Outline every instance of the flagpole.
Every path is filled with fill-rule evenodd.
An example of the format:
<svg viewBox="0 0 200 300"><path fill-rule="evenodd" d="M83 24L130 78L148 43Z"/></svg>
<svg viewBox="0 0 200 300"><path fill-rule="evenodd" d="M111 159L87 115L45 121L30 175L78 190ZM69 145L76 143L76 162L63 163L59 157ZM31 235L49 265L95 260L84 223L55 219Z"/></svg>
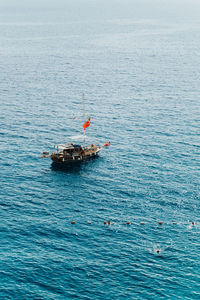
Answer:
<svg viewBox="0 0 200 300"><path fill-rule="evenodd" d="M85 95L83 92L82 96L83 108L83 124L85 121ZM84 127L84 148L86 143L85 129Z"/></svg>
<svg viewBox="0 0 200 300"><path fill-rule="evenodd" d="M85 132L85 128L84 130L84 146L85 148L86 139Z"/></svg>
<svg viewBox="0 0 200 300"><path fill-rule="evenodd" d="M83 108L83 122L85 122L85 95L83 92L82 96Z"/></svg>

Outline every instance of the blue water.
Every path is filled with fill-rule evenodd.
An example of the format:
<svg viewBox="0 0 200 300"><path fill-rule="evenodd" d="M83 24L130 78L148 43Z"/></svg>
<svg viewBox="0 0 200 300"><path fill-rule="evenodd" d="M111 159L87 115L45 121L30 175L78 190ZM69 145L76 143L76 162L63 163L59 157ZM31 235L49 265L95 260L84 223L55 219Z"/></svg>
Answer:
<svg viewBox="0 0 200 300"><path fill-rule="evenodd" d="M200 299L200 252L199 187L200 169L199 156L200 152L199 125L200 117L199 74L200 22L189 15L186 19L169 15L164 18L158 15L128 9L119 1L112 12L112 5L102 7L99 2L52 2L46 3L19 4L1 4L0 39L1 90L0 103L0 164L1 187L0 192L0 299ZM91 117L91 125L87 130L87 142L103 143L109 139L111 147L103 151L99 158L77 168L62 170L52 169L50 160L39 158L43 151L53 151L54 144L67 142L69 136L80 134L82 127L82 105L81 94L86 93L86 115ZM110 219L111 225L103 224Z"/></svg>

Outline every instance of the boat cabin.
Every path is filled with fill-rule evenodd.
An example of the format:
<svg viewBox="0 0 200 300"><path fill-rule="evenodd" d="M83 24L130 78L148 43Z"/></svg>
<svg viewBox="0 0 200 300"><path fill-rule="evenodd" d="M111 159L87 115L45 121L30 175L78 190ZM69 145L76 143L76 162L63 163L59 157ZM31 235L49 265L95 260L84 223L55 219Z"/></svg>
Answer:
<svg viewBox="0 0 200 300"><path fill-rule="evenodd" d="M83 150L82 146L78 145L76 145L70 144L72 145L68 145L64 150L63 148L63 156L66 158L71 158L76 156L80 156L83 152Z"/></svg>

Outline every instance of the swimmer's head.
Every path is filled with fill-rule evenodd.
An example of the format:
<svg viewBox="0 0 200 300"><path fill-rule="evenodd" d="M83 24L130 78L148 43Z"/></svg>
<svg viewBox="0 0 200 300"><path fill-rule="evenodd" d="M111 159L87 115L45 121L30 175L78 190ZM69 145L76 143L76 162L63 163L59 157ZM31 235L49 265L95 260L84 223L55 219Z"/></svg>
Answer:
<svg viewBox="0 0 200 300"><path fill-rule="evenodd" d="M161 249L157 248L154 249L155 253L157 253L157 254L161 253Z"/></svg>

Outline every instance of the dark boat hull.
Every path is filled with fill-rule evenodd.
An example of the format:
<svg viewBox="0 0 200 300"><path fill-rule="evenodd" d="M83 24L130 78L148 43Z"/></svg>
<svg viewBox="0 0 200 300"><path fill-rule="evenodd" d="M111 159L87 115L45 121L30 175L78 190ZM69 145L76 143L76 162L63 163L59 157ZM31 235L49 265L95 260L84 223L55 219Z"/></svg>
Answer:
<svg viewBox="0 0 200 300"><path fill-rule="evenodd" d="M60 170L74 172L78 171L85 164L90 161L93 160L97 159L100 156L96 155L91 157L90 157L86 159L77 161L65 161L61 163L58 163L54 161L52 161L51 168L54 170Z"/></svg>
<svg viewBox="0 0 200 300"><path fill-rule="evenodd" d="M97 153L93 153L92 155L88 155L79 160L73 159L75 160L71 159L65 160L62 161L54 159L56 158L51 158L52 160L52 166L57 166L57 167L61 166L66 167L64 166L68 167L79 166L83 164L83 163L88 161L93 160L99 156L97 151Z"/></svg>
<svg viewBox="0 0 200 300"><path fill-rule="evenodd" d="M86 150L86 153L84 154L80 152L78 153L74 153L77 155L66 155L64 152L54 153L51 154L51 158L54 164L61 165L78 165L89 160L93 159L97 157L102 148L100 147L96 147L96 149L91 148L93 149Z"/></svg>

